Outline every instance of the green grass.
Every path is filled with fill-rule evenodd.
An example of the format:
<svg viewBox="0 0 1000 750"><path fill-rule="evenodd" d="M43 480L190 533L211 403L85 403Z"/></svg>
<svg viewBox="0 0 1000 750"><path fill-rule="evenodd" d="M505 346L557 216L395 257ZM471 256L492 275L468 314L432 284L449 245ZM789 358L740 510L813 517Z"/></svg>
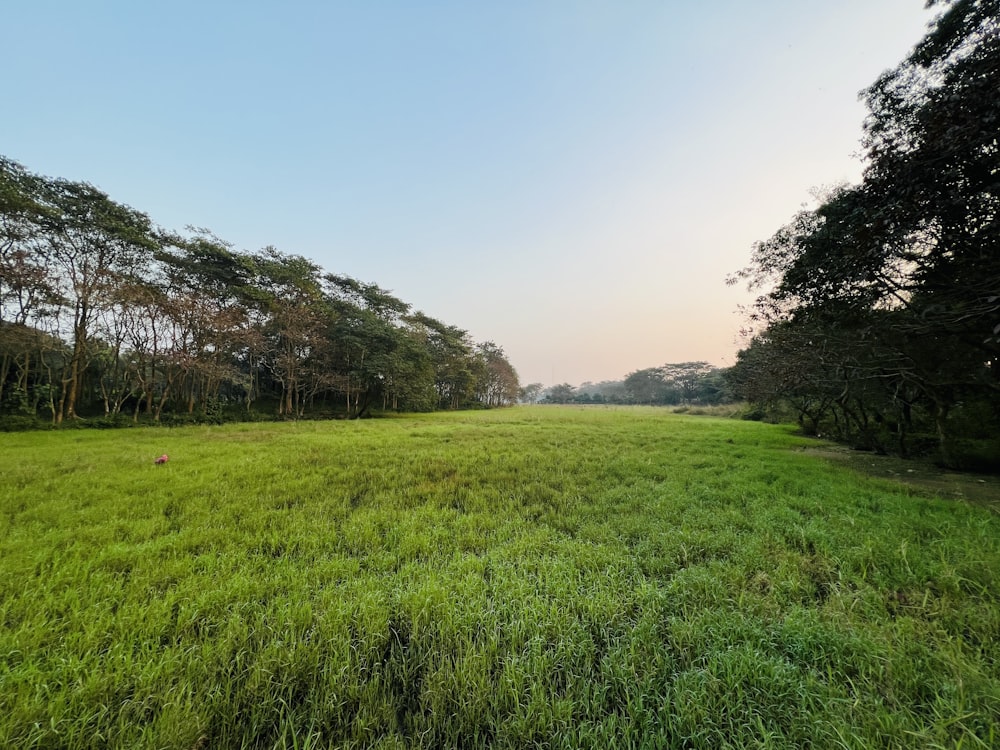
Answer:
<svg viewBox="0 0 1000 750"><path fill-rule="evenodd" d="M923 496L806 454L788 428L641 409L530 407L502 411L427 415L372 421L6 434L0 446L0 748L292 748L365 747L730 748L996 747L1000 740L1000 518L986 507ZM166 451L170 463L155 467L152 459Z"/></svg>

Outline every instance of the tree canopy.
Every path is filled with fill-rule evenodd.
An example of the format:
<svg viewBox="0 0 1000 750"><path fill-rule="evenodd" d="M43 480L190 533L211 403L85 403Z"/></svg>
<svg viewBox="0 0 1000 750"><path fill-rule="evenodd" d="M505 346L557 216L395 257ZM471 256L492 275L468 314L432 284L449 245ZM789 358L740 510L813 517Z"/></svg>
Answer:
<svg viewBox="0 0 1000 750"><path fill-rule="evenodd" d="M954 0L929 3L942 9L926 35L898 66L886 72L862 94L870 112L864 124L865 167L861 183L828 190L817 209L801 212L773 236L755 246L750 265L734 276L761 293L751 309L752 338L729 377L739 393L760 402L790 399L806 423L864 447L908 453L932 437L942 462L954 466L1000 459L995 439L1000 413L1000 99L1000 9L996 0Z"/></svg>
<svg viewBox="0 0 1000 750"><path fill-rule="evenodd" d="M0 157L0 419L48 415L55 424L83 416L155 421L260 414L297 418L312 415L364 417L374 409L417 410L507 405L516 402L520 383L502 348L491 342L476 344L464 330L429 317L377 285L326 271L309 259L268 247L256 252L239 252L204 228L172 233L155 226L146 214L119 203L90 184L37 176L7 157Z"/></svg>

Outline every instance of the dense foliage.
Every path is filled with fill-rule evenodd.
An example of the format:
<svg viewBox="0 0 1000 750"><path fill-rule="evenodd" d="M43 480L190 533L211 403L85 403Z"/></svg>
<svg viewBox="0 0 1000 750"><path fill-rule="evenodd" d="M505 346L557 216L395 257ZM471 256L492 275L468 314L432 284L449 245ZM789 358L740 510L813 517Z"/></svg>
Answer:
<svg viewBox="0 0 1000 750"><path fill-rule="evenodd" d="M1000 148L1000 4L995 0L953 0L937 4L944 7L926 36L900 65L882 75L863 95L871 112L865 124L866 167L862 183L830 190L816 210L803 211L768 240L756 245L751 265L736 276L762 292L751 315L758 330L729 376L738 394L760 403L791 401L806 426L872 449L910 453L932 448L946 465L1000 466Z"/></svg>
<svg viewBox="0 0 1000 750"><path fill-rule="evenodd" d="M316 414L366 415L372 408L418 410L513 404L518 394L518 379L502 348L490 342L475 345L465 331L425 315L378 286L324 271L308 259L268 248L256 253L238 252L206 230L191 230L183 236L156 228L145 214L120 204L89 184L42 177L0 156L0 417L9 425L45 414L54 423L102 414L108 423L140 419L215 418L258 412L293 418Z"/></svg>

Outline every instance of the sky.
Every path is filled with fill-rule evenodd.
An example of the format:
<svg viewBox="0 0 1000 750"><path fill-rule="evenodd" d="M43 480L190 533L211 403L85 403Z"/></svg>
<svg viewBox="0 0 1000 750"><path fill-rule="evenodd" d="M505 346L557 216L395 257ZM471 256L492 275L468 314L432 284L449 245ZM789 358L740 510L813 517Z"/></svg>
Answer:
<svg viewBox="0 0 1000 750"><path fill-rule="evenodd" d="M812 189L860 179L863 106L857 94L904 57L934 17L921 0L519 0L193 1L32 0L4 7L0 67L5 73L0 119L0 152L36 173L91 183L171 230L203 226L245 252L269 246L311 259L325 270L376 283L427 314L502 346L524 383L598 382L669 362L703 360L722 367L734 363L748 291L725 285L726 276L747 264L755 242L768 238L811 200Z"/></svg>

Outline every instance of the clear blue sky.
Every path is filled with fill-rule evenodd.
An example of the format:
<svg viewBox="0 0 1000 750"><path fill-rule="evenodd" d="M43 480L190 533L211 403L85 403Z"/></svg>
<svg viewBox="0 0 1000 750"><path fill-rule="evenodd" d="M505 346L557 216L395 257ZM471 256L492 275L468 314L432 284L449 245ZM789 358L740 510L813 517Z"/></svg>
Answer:
<svg viewBox="0 0 1000 750"><path fill-rule="evenodd" d="M905 55L932 16L920 0L643 0L566 0L287 2L37 0L9 4L3 9L1 152L41 174L89 181L168 228L207 227L242 250L271 246L308 257L326 269L378 283L425 312L503 346L525 383L619 379L632 370L689 359L732 364L746 291L725 286L725 276L747 263L753 242L768 237L810 199L810 188L858 178L863 109L856 94Z"/></svg>

